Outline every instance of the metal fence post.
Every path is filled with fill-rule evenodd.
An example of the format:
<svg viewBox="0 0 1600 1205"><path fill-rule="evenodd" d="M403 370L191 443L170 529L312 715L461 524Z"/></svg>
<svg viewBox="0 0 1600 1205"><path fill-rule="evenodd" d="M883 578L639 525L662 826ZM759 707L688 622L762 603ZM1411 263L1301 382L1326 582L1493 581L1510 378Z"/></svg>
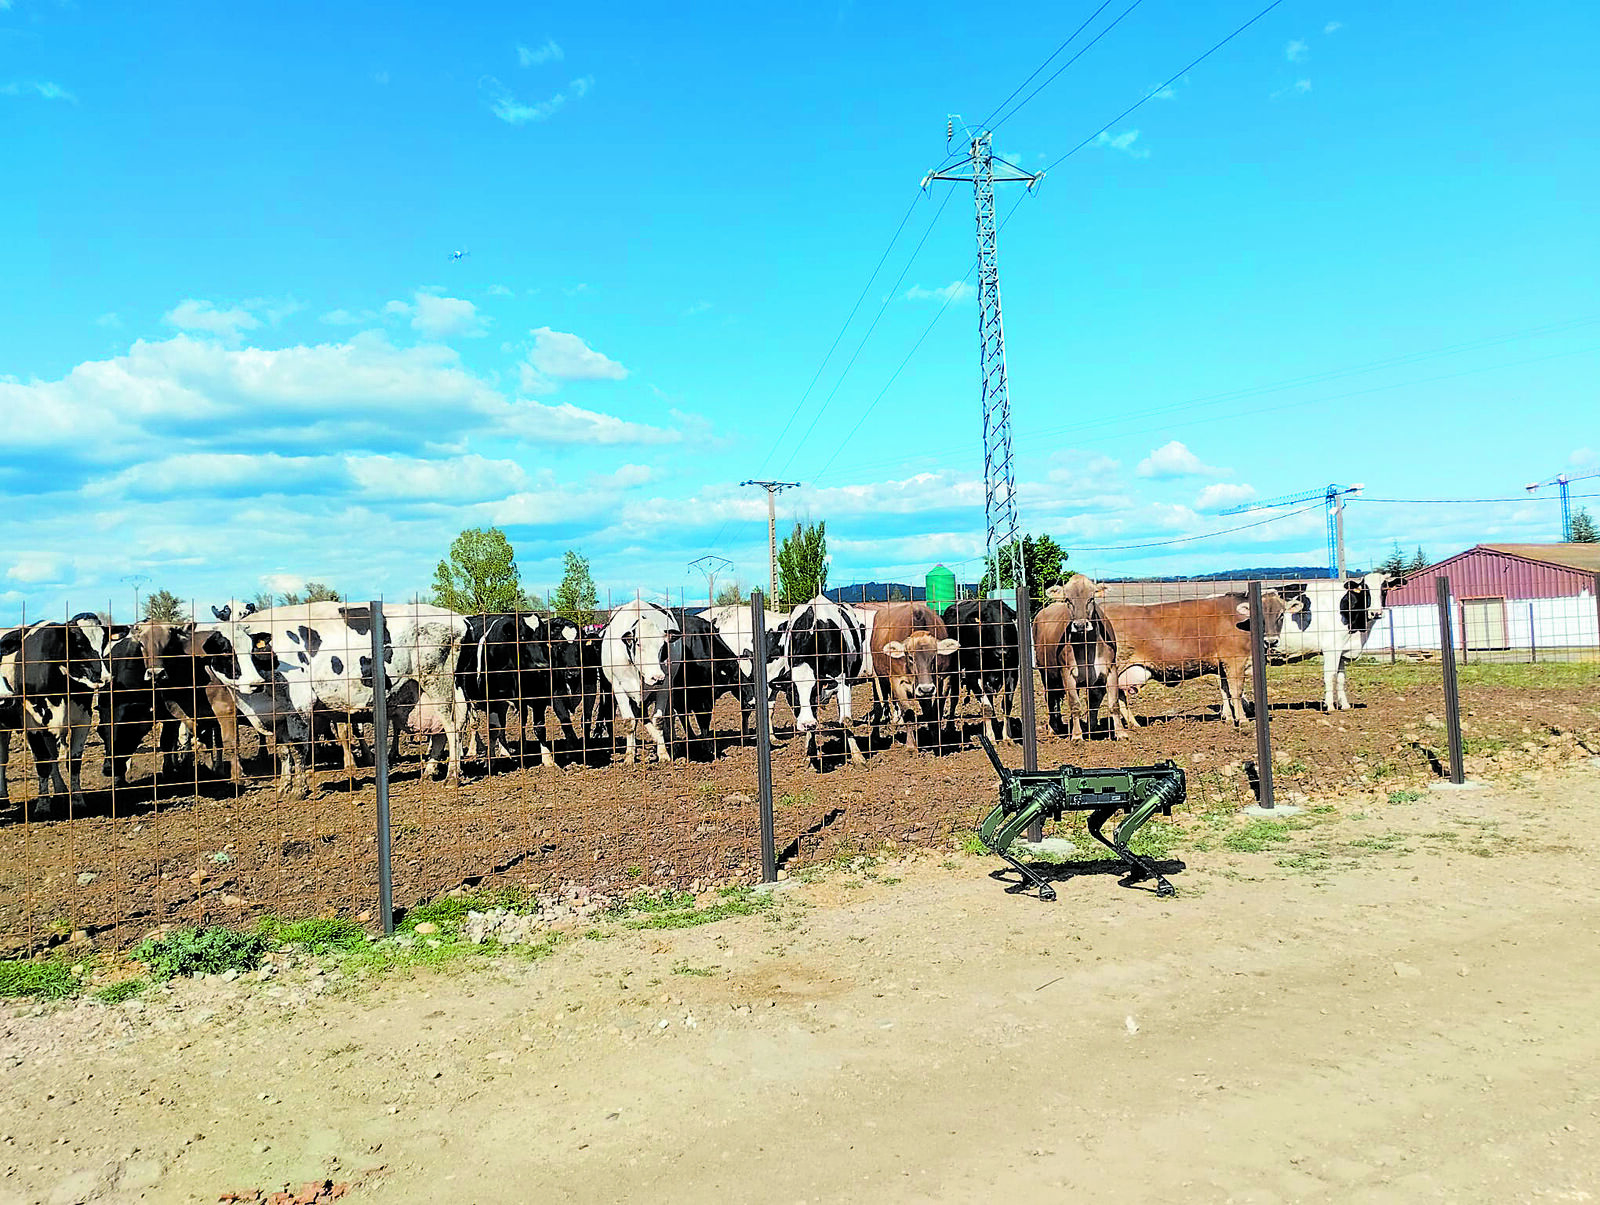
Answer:
<svg viewBox="0 0 1600 1205"><path fill-rule="evenodd" d="M385 631L382 602L369 601L371 628L374 747L379 895L378 907L384 934L392 935L394 928L391 852L391 842L386 665L384 661Z"/></svg>
<svg viewBox="0 0 1600 1205"><path fill-rule="evenodd" d="M1535 604L1531 602L1528 605L1530 651L1530 662L1537 663L1537 650L1535 616Z"/></svg>
<svg viewBox="0 0 1600 1205"><path fill-rule="evenodd" d="M1015 591L1015 611L1018 630L1018 683L1023 745L1023 768L1027 771L1037 771L1037 741L1032 638L1031 598L1026 587L1020 584ZM1029 841L1037 843L1043 839L1042 819L1037 819L1030 825L1027 836Z"/></svg>
<svg viewBox="0 0 1600 1205"><path fill-rule="evenodd" d="M1253 579L1249 584L1250 632L1252 652L1252 670L1257 751L1257 803L1262 810L1275 809L1274 778L1270 732L1270 707L1267 694L1266 659L1261 581Z"/></svg>
<svg viewBox="0 0 1600 1205"><path fill-rule="evenodd" d="M1391 665L1396 664L1397 656L1395 642L1394 615L1394 609L1390 607L1387 614L1389 631L1389 643L1390 659Z"/></svg>
<svg viewBox="0 0 1600 1205"><path fill-rule="evenodd" d="M752 629L752 662L755 697L759 814L762 874L762 882L775 882L777 877L772 790L770 718L767 705L768 699L764 606L763 595L759 590L751 593Z"/></svg>
<svg viewBox="0 0 1600 1205"><path fill-rule="evenodd" d="M1450 586L1448 576L1436 576L1436 595L1439 619L1444 693L1450 764L1450 781L1457 784L1465 782L1459 708L1459 697L1454 649L1454 621L1450 601Z"/></svg>

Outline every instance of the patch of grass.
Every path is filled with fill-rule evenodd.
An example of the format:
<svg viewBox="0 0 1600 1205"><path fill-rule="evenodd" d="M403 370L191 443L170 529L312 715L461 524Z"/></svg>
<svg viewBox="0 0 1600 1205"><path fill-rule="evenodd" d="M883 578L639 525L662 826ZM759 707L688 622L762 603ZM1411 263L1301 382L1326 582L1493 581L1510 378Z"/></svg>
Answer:
<svg viewBox="0 0 1600 1205"><path fill-rule="evenodd" d="M1277 866L1299 873L1319 873L1328 869L1331 863L1331 855L1324 849L1309 848L1275 860Z"/></svg>
<svg viewBox="0 0 1600 1205"><path fill-rule="evenodd" d="M1291 831L1283 821L1256 819L1248 822L1242 827L1227 834L1221 842L1228 849L1237 852L1262 852L1277 844L1291 840Z"/></svg>
<svg viewBox="0 0 1600 1205"><path fill-rule="evenodd" d="M975 830L962 835L960 842L960 848L962 852L971 856L984 856L990 852L984 844Z"/></svg>
<svg viewBox="0 0 1600 1205"><path fill-rule="evenodd" d="M96 990L93 994L97 999L109 1005L115 1005L138 996L149 986L151 981L146 978L141 977L122 980Z"/></svg>
<svg viewBox="0 0 1600 1205"><path fill-rule="evenodd" d="M310 953L317 954L333 951L350 952L368 945L368 934L359 924L342 918L312 919L288 922L265 917L258 926L258 931L276 946L293 945L305 947Z"/></svg>
<svg viewBox="0 0 1600 1205"><path fill-rule="evenodd" d="M0 960L0 998L25 997L44 999L64 999L77 994L81 989L81 981L73 972L70 965L57 960Z"/></svg>
<svg viewBox="0 0 1600 1205"><path fill-rule="evenodd" d="M750 887L720 888L718 901L706 907L696 908L693 894L668 890L638 893L611 909L611 915L631 928L644 929L682 929L713 923L735 916L747 916L769 909L773 903L771 895L758 894Z"/></svg>
<svg viewBox="0 0 1600 1205"><path fill-rule="evenodd" d="M801 792L797 793L785 792L774 801L774 811L792 810L798 808L808 808L814 806L814 797L808 792Z"/></svg>
<svg viewBox="0 0 1600 1205"><path fill-rule="evenodd" d="M1370 850L1375 852L1405 854L1412 852L1404 843L1406 838L1398 834L1381 834L1370 837L1356 839L1348 843L1354 848Z"/></svg>
<svg viewBox="0 0 1600 1205"><path fill-rule="evenodd" d="M248 971L256 969L271 946L270 939L260 932L244 933L221 927L212 927L203 930L178 929L158 938L147 939L134 949L132 957L146 966L155 980L164 981L175 977L222 973L228 970Z"/></svg>
<svg viewBox="0 0 1600 1205"><path fill-rule="evenodd" d="M1409 789L1401 789L1390 792L1387 798L1387 803L1391 805L1400 805L1412 803L1419 801L1425 797L1423 792L1407 788Z"/></svg>
<svg viewBox="0 0 1600 1205"><path fill-rule="evenodd" d="M675 964L672 969L672 974L698 977L714 977L717 971L713 968L694 966L685 961Z"/></svg>

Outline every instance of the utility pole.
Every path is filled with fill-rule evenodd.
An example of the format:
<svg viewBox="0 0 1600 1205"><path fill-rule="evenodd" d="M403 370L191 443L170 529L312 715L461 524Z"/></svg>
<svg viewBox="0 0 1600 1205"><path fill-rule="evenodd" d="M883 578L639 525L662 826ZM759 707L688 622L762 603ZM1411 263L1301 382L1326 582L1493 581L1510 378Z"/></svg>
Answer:
<svg viewBox="0 0 1600 1205"><path fill-rule="evenodd" d="M978 302L984 455L986 550L996 590L1001 586L1000 549L1008 545L1014 586L1025 586L1023 556L1019 541L1009 403L997 262L997 230L994 211L994 185L998 182L1021 182L1031 191L1042 177L994 156L990 131L974 131L962 126L969 139L967 160L951 169L931 171L921 182L924 189L934 180L971 183L974 190L977 228ZM947 121L947 146L954 139L955 116Z"/></svg>
<svg viewBox="0 0 1600 1205"><path fill-rule="evenodd" d="M770 591L769 598L775 606L779 605L778 588L778 567L775 532L775 498L783 489L796 488L802 483L770 480L747 480L741 482L741 486L760 486L766 490L767 496L769 538L769 563Z"/></svg>
<svg viewBox="0 0 1600 1205"><path fill-rule="evenodd" d="M1233 515L1261 509L1276 509L1308 502L1320 497L1325 501L1327 530L1327 547L1330 571L1337 580L1344 580L1346 565L1344 539L1344 509L1346 496L1364 490L1363 484L1344 486L1330 484L1324 487L1266 500L1245 503L1217 512L1221 515Z"/></svg>
<svg viewBox="0 0 1600 1205"><path fill-rule="evenodd" d="M706 576L708 607L715 606L714 580L718 573L733 569L735 564L726 558L713 554L708 554L689 562L688 569L701 571Z"/></svg>

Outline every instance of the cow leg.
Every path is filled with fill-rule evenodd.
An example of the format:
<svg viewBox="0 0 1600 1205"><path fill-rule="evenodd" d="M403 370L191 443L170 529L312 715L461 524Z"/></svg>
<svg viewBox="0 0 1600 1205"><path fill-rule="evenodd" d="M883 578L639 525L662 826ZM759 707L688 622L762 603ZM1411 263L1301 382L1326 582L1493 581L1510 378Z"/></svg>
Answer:
<svg viewBox="0 0 1600 1205"><path fill-rule="evenodd" d="M5 806L9 804L7 780L11 738L11 732L7 730L0 730L0 806Z"/></svg>
<svg viewBox="0 0 1600 1205"><path fill-rule="evenodd" d="M539 755L538 764L542 767L555 766L555 752L549 742L547 709L544 701L537 701L528 705L536 716L533 726L538 744Z"/></svg>
<svg viewBox="0 0 1600 1205"><path fill-rule="evenodd" d="M35 805L36 815L47 815L53 813L56 793L52 789L52 780L59 785L60 777L57 762L59 747L52 732L47 729L35 729L26 733L27 742L34 760L37 779ZM61 788L64 794L64 783Z"/></svg>
<svg viewBox="0 0 1600 1205"><path fill-rule="evenodd" d="M1104 667L1105 683L1105 707L1110 722L1112 739L1120 739L1125 736L1125 730L1122 713L1122 699L1119 679L1120 668L1114 660Z"/></svg>
<svg viewBox="0 0 1600 1205"><path fill-rule="evenodd" d="M850 683L847 677L841 676L838 683L838 704L840 721L845 733L847 751L851 761L859 765L864 765L866 760L861 751L856 738L852 721L853 697ZM820 700L820 682L819 684L819 702Z"/></svg>
<svg viewBox="0 0 1600 1205"><path fill-rule="evenodd" d="M243 783L244 777L239 748L238 713L225 688L213 687L206 690L220 731L221 743L213 772L220 775L226 763L231 783L237 787Z"/></svg>
<svg viewBox="0 0 1600 1205"><path fill-rule="evenodd" d="M1083 739L1080 714L1085 702L1082 698L1075 667L1067 666L1062 676L1068 713L1068 737L1072 740Z"/></svg>
<svg viewBox="0 0 1600 1205"><path fill-rule="evenodd" d="M637 741L638 721L635 715L631 697L626 695L614 696L614 715L617 722L626 726L626 736L624 758L625 763L634 764L637 760Z"/></svg>
<svg viewBox="0 0 1600 1205"><path fill-rule="evenodd" d="M1335 682L1336 688L1336 702L1339 709L1348 710L1352 708L1346 692L1346 684L1345 657L1341 652L1337 664L1337 670Z"/></svg>
<svg viewBox="0 0 1600 1205"><path fill-rule="evenodd" d="M1322 656L1323 666L1324 688L1323 711L1328 712L1335 711L1335 688L1336 680L1339 670L1339 660L1337 655L1332 656L1325 652Z"/></svg>
<svg viewBox="0 0 1600 1205"><path fill-rule="evenodd" d="M509 706L502 702L491 706L488 710L488 746L490 755L509 759L511 755L505 736L508 720ZM543 718L541 714L538 726L542 746L544 745L543 734Z"/></svg>
<svg viewBox="0 0 1600 1205"><path fill-rule="evenodd" d="M1222 716L1236 727L1241 726L1245 716L1242 693L1243 673L1243 665L1226 666L1219 664L1219 688L1222 698Z"/></svg>
<svg viewBox="0 0 1600 1205"><path fill-rule="evenodd" d="M70 800L73 807L83 807L85 803L81 788L81 765L83 753L86 746L91 724L90 714L78 704L69 704L69 716L72 721L68 731L68 756L70 791Z"/></svg>

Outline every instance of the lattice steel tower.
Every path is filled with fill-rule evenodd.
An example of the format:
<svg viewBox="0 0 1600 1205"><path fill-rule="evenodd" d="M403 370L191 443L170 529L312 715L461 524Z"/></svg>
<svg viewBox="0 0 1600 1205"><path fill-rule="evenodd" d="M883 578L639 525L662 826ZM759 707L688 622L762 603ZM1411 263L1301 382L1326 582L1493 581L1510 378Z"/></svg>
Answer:
<svg viewBox="0 0 1600 1205"><path fill-rule="evenodd" d="M986 552L995 587L1000 586L1000 550L1008 545L1014 584L1025 585L1015 494L1015 478L997 257L997 231L994 207L994 184L1021 181L1031 190L1041 177L993 156L990 131L970 132L970 141L966 162L931 172L921 181L924 188L934 180L969 182L974 186L977 238L978 300L984 453ZM956 117L947 122L947 144L954 139Z"/></svg>

